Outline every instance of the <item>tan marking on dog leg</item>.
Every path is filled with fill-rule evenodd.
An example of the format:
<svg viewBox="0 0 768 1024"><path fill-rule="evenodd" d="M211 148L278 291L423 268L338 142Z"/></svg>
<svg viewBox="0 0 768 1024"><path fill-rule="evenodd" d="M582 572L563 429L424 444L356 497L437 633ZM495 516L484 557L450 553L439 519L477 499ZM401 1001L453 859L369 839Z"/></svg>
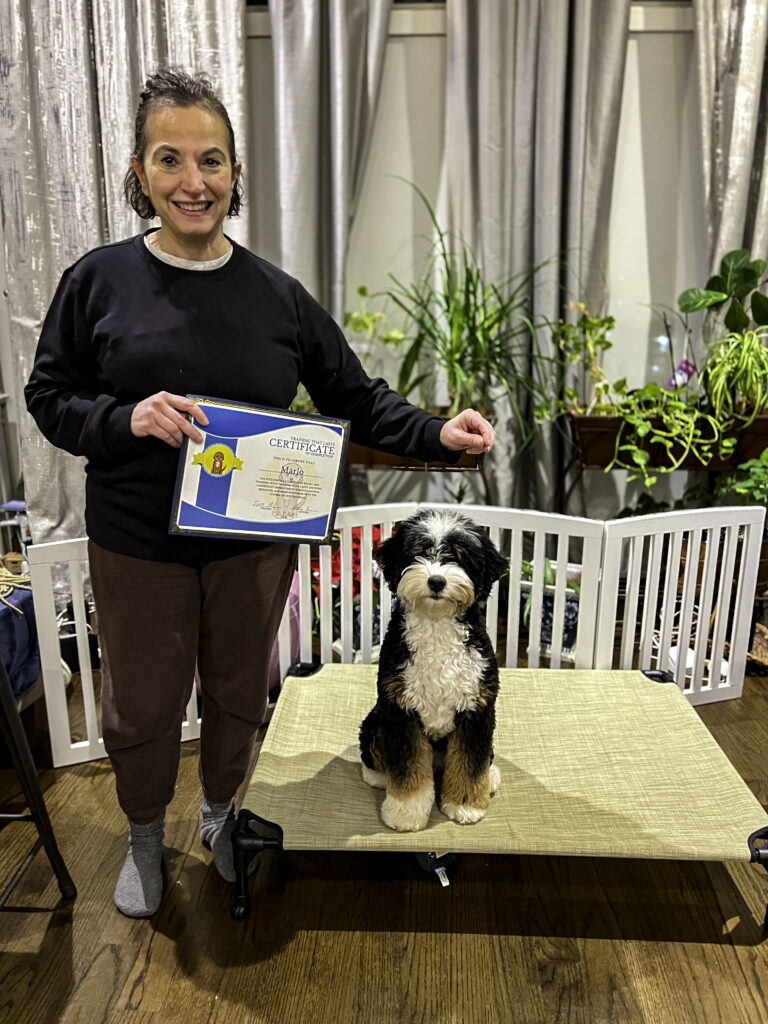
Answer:
<svg viewBox="0 0 768 1024"><path fill-rule="evenodd" d="M492 703L496 700L498 689L498 684L490 685L481 681L478 691L476 702L477 708L483 708Z"/></svg>
<svg viewBox="0 0 768 1024"><path fill-rule="evenodd" d="M369 754L376 772L383 773L384 771L384 766L378 750L378 734L374 734L371 740L369 750Z"/></svg>
<svg viewBox="0 0 768 1024"><path fill-rule="evenodd" d="M392 703L402 706L402 699L404 694L405 682L401 675L397 675L380 681L380 685L383 692L387 699Z"/></svg>
<svg viewBox="0 0 768 1024"><path fill-rule="evenodd" d="M490 804L490 765L479 778L473 778L470 774L465 750L456 733L452 733L448 740L441 793L441 810L446 816L460 824L474 823L484 816Z"/></svg>
<svg viewBox="0 0 768 1024"><path fill-rule="evenodd" d="M419 831L426 826L434 801L434 785L432 765L432 748L426 738L422 736L403 782L396 782L387 775L387 794L381 808L381 817L386 825L396 831Z"/></svg>

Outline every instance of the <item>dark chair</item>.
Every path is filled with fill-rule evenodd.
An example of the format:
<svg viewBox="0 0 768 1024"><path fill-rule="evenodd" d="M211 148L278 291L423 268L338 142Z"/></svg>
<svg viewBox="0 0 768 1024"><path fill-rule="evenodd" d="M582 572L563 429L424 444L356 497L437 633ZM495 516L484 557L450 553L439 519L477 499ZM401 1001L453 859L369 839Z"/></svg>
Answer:
<svg viewBox="0 0 768 1024"><path fill-rule="evenodd" d="M33 821L39 836L0 895L0 907L4 905L16 885L40 848L44 847L56 877L63 898L68 900L76 898L77 892L57 845L44 800L40 788L36 769L28 742L18 711L5 665L0 659L0 731L11 754L16 772L24 793L28 810L28 814L0 814L0 824L22 821Z"/></svg>

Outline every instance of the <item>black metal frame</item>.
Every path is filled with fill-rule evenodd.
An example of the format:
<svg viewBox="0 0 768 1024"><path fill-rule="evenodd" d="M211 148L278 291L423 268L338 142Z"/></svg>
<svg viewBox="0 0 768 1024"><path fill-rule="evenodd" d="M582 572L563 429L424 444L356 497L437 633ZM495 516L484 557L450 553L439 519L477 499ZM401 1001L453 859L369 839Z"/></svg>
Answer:
<svg viewBox="0 0 768 1024"><path fill-rule="evenodd" d="M36 769L25 731L22 724L5 665L0 660L0 731L10 751L16 772L25 797L29 814L0 814L0 823L34 822L39 836L0 895L0 907L2 907L40 848L44 848L53 869L63 899L71 900L76 897L77 891L59 850L40 788Z"/></svg>

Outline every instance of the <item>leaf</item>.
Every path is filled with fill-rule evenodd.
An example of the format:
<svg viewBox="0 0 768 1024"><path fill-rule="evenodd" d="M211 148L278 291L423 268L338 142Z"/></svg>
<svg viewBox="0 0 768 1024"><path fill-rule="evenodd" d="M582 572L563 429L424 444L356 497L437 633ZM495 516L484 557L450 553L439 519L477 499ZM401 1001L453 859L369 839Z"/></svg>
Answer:
<svg viewBox="0 0 768 1024"><path fill-rule="evenodd" d="M722 277L719 275L713 275L708 281L705 287L705 290L723 292L725 291L725 284Z"/></svg>
<svg viewBox="0 0 768 1024"><path fill-rule="evenodd" d="M728 298L728 294L723 291L712 291L694 288L684 291L678 298L678 306L681 312L686 313L694 312L712 306L721 302Z"/></svg>
<svg viewBox="0 0 768 1024"><path fill-rule="evenodd" d="M403 395L407 395L413 387L412 377L418 360L421 346L421 341L418 339L412 343L405 356L401 365L398 381L398 392Z"/></svg>
<svg viewBox="0 0 768 1024"><path fill-rule="evenodd" d="M732 285L729 293L738 299L742 299L758 286L758 277L756 273L748 267L744 267L734 272L732 279Z"/></svg>
<svg viewBox="0 0 768 1024"><path fill-rule="evenodd" d="M388 345L396 346L405 340L405 334L400 329L393 329L381 333L379 339L383 344Z"/></svg>
<svg viewBox="0 0 768 1024"><path fill-rule="evenodd" d="M755 273L759 279L765 272L768 262L762 259L752 260L749 266Z"/></svg>
<svg viewBox="0 0 768 1024"><path fill-rule="evenodd" d="M750 322L749 317L744 310L742 305L738 298L734 298L724 319L725 325L732 331L736 332L744 330L748 328Z"/></svg>
<svg viewBox="0 0 768 1024"><path fill-rule="evenodd" d="M755 323L761 326L768 325L768 298L759 291L754 291L751 300L751 313Z"/></svg>
<svg viewBox="0 0 768 1024"><path fill-rule="evenodd" d="M722 258L720 268L720 274L725 284L725 289L730 296L735 294L733 284L735 275L737 271L748 266L749 262L749 252L745 249L740 249L729 252Z"/></svg>

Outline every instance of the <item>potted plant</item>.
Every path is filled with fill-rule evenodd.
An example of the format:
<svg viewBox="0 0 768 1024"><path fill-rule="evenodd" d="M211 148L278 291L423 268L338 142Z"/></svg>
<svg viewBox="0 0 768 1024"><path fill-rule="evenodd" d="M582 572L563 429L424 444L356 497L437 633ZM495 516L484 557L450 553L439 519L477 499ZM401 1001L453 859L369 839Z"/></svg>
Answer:
<svg viewBox="0 0 768 1024"><path fill-rule="evenodd" d="M567 417L582 468L626 469L630 480L641 479L648 489L656 482L656 474L684 468L709 466L720 457L723 434L718 421L701 403L699 394L687 382L663 388L653 381L638 389L629 389L625 378L610 383L599 362L602 354L612 346L607 334L614 326L613 316L590 314L582 302L570 306L579 313L575 320L558 322L552 333L566 364L582 366L582 378L589 390L580 395L575 388L565 386L564 398L556 403L557 413Z"/></svg>
<svg viewBox="0 0 768 1024"><path fill-rule="evenodd" d="M402 330L374 332L371 336L403 353L396 388L401 395L413 398L416 393L423 404L448 417L467 407L475 408L488 418L494 418L500 397L506 397L511 407L522 451L534 436L529 411L546 402L550 381L556 362L544 356L529 331L528 292L538 267L532 267L501 284L487 279L469 246L453 237L440 224L430 202L419 187L409 182L427 210L434 236L426 267L412 282L390 273L388 287L371 295L363 288L358 292L363 300L376 297L394 305L402 315ZM369 329L372 315L365 306L361 311L346 315L346 323L354 330Z"/></svg>
<svg viewBox="0 0 768 1024"><path fill-rule="evenodd" d="M738 462L745 462L755 456L759 456L768 443L768 418L765 414L768 398L768 327L760 327L739 332L730 332L713 344L703 369L702 383L711 412L721 425L723 434L722 450Z"/></svg>
<svg viewBox="0 0 768 1024"><path fill-rule="evenodd" d="M747 505L756 505L765 507L768 503L768 446L756 458L752 458L739 465L732 472L718 476L715 486L715 494L722 500ZM764 532L758 570L757 591L762 592L768 588L768 524Z"/></svg>
<svg viewBox="0 0 768 1024"><path fill-rule="evenodd" d="M568 563L566 570L566 584L563 614L562 649L565 654L571 651L577 639L581 569L580 565ZM554 598L556 587L557 572L550 559L545 557L543 569L543 586L540 634L540 644L544 654L551 646L554 615ZM532 563L524 559L521 562L521 573L520 586L526 600L521 607L521 625L528 630L532 603L534 567Z"/></svg>

